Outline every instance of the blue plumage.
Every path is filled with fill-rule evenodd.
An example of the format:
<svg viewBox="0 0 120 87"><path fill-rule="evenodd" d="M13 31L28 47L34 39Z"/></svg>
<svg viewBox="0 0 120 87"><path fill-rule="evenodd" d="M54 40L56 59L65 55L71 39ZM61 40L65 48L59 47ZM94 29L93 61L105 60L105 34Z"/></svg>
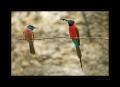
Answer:
<svg viewBox="0 0 120 87"><path fill-rule="evenodd" d="M37 27L31 26L33 25L28 25L28 29L33 30Z"/></svg>

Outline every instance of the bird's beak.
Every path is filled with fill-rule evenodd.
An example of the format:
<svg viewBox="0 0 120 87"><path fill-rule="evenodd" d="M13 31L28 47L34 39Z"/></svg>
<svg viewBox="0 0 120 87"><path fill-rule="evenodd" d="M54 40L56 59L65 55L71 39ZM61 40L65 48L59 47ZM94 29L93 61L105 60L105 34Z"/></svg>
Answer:
<svg viewBox="0 0 120 87"><path fill-rule="evenodd" d="M60 18L60 20L67 21L65 18Z"/></svg>
<svg viewBox="0 0 120 87"><path fill-rule="evenodd" d="M40 29L38 27L34 27L34 29Z"/></svg>

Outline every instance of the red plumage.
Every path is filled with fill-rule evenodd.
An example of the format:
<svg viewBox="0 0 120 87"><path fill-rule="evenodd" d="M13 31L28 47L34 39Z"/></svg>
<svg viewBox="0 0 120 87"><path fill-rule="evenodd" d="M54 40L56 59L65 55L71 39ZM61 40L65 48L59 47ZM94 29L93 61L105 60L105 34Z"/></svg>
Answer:
<svg viewBox="0 0 120 87"><path fill-rule="evenodd" d="M69 26L69 31L70 37L74 40L78 39L78 43L80 46L80 38L76 38L76 37L80 37L79 31L77 27L75 21L74 24L71 26ZM82 71L83 71L81 58L82 56L81 51L79 46L77 49L76 47L76 50L78 57L80 60Z"/></svg>
<svg viewBox="0 0 120 87"><path fill-rule="evenodd" d="M77 27L75 21L74 24L71 26L69 26L69 31L70 37L73 39L77 39L74 37L80 37L80 35Z"/></svg>
<svg viewBox="0 0 120 87"><path fill-rule="evenodd" d="M71 20L68 20L64 18L62 18L59 20L67 21L69 26L69 28L68 28L70 36L76 47L77 55L80 60L82 71L83 71L81 58L82 56L81 51L79 45L80 45L80 36L79 31L76 25L75 21ZM79 38L75 38L78 37L79 37ZM77 41L77 42L76 43L76 41Z"/></svg>
<svg viewBox="0 0 120 87"><path fill-rule="evenodd" d="M28 28L27 26L23 32L23 35L25 39L29 42L30 54L31 52L34 56L35 52L34 45L33 43L34 37L34 32L33 34L32 30L28 29Z"/></svg>
<svg viewBox="0 0 120 87"><path fill-rule="evenodd" d="M24 38L28 41L35 39L34 38L34 33L30 30L28 28L27 26L23 32Z"/></svg>

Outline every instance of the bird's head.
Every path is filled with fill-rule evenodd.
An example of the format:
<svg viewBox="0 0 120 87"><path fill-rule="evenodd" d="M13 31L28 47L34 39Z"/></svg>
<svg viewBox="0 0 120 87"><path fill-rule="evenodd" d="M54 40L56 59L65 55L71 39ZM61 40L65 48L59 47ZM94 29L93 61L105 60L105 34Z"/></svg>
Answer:
<svg viewBox="0 0 120 87"><path fill-rule="evenodd" d="M28 25L28 27L27 25L28 29L32 30L37 29L39 28L37 27L32 26L34 25Z"/></svg>
<svg viewBox="0 0 120 87"><path fill-rule="evenodd" d="M59 20L67 21L69 26L71 26L75 23L74 22L73 20L68 20L64 18L62 18Z"/></svg>
<svg viewBox="0 0 120 87"><path fill-rule="evenodd" d="M68 22L69 26L71 26L75 23L73 22L75 21L71 20L66 21Z"/></svg>

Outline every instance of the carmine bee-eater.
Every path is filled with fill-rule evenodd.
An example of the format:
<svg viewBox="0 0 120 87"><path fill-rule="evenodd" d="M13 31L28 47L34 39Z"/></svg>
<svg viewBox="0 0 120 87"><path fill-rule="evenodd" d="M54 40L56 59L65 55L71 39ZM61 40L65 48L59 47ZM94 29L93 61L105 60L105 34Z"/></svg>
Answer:
<svg viewBox="0 0 120 87"><path fill-rule="evenodd" d="M34 39L34 35L33 30L38 28L36 27L32 26L34 25L29 25L24 29L23 34L24 37L26 41L27 40L29 44L30 52L31 53L34 55L35 53L34 44L33 43Z"/></svg>
<svg viewBox="0 0 120 87"><path fill-rule="evenodd" d="M67 21L67 22L69 26L69 28L68 28L70 36L72 40L75 45L78 57L80 60L82 71L83 71L81 58L82 56L81 51L79 45L80 47L80 36L79 31L76 25L75 21L71 20L67 20L67 19L62 18L59 20ZM76 39L76 37L77 37L77 38Z"/></svg>

